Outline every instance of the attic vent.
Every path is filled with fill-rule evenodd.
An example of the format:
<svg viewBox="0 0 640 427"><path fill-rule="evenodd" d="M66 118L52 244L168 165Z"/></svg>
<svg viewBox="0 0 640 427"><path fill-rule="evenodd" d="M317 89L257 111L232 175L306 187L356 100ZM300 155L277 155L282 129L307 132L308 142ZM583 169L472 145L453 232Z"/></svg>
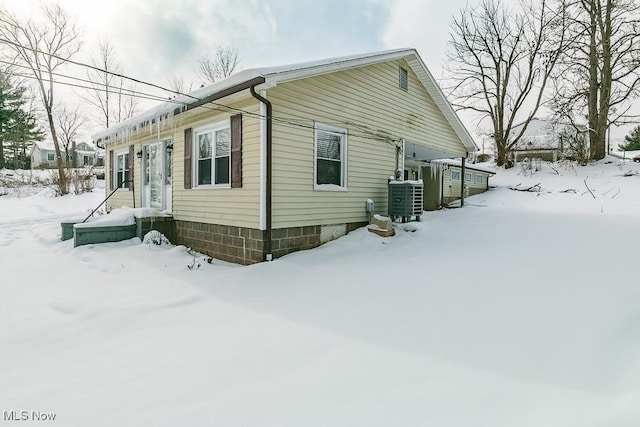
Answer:
<svg viewBox="0 0 640 427"><path fill-rule="evenodd" d="M399 87L404 90L408 92L408 72L405 68L401 67L399 69Z"/></svg>

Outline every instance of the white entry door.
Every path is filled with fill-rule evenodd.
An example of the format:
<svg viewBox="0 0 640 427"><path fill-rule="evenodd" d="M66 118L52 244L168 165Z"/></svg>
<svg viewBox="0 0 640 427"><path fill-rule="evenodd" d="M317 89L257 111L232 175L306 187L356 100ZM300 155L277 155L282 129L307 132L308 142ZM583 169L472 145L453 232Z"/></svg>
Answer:
<svg viewBox="0 0 640 427"><path fill-rule="evenodd" d="M149 145L148 149L149 151L149 196L150 201L149 206L153 208L160 209L164 208L162 205L163 199L162 195L163 191L163 168L162 166L163 160L161 143L154 143Z"/></svg>
<svg viewBox="0 0 640 427"><path fill-rule="evenodd" d="M171 143L170 139L143 146L143 207L149 207L161 210L171 210L171 159L167 149Z"/></svg>

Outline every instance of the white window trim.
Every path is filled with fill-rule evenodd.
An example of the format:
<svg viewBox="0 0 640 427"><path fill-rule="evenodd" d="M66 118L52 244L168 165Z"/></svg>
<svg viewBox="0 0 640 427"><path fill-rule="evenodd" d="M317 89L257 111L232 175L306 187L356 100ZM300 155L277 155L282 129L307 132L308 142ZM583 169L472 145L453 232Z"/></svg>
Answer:
<svg viewBox="0 0 640 427"><path fill-rule="evenodd" d="M454 181L460 181L461 177L461 171L453 169L451 169L451 180ZM454 172L458 174L458 177L456 178L454 178Z"/></svg>
<svg viewBox="0 0 640 427"><path fill-rule="evenodd" d="M348 145L347 129L324 124L316 122L314 131L313 148L313 182L315 191L348 191L347 174L347 143ZM317 184L317 137L318 131L341 134L342 135L341 154L341 185L329 184Z"/></svg>
<svg viewBox="0 0 640 427"><path fill-rule="evenodd" d="M471 182L472 180L472 173L470 172L465 172L465 182Z"/></svg>
<svg viewBox="0 0 640 427"><path fill-rule="evenodd" d="M475 184L484 184L484 179L482 174L475 174ZM478 180L479 178L479 182Z"/></svg>
<svg viewBox="0 0 640 427"><path fill-rule="evenodd" d="M46 161L49 162L54 162L55 160L55 153L46 153ZM50 154L53 158L50 161L49 158Z"/></svg>
<svg viewBox="0 0 640 427"><path fill-rule="evenodd" d="M211 175L211 184L198 185L198 162L199 158L198 135L207 132L213 132L225 129L229 129L231 133L230 118L200 127L194 129L192 139L192 189L231 189L231 147L230 145L229 158L229 183L225 184L215 184L215 139L212 140Z"/></svg>
<svg viewBox="0 0 640 427"><path fill-rule="evenodd" d="M118 157L122 155L129 155L129 150L128 149L124 150L118 150L117 152L115 149L113 154L114 164L112 165L113 175L113 188L117 188L116 187L118 183L118 171L117 167L118 163ZM129 167L128 169L129 173L129 177L131 177L131 169L134 165L132 163L132 159L129 159ZM116 189L123 190L129 191L130 187L130 183L128 183L129 186L125 187L121 186Z"/></svg>

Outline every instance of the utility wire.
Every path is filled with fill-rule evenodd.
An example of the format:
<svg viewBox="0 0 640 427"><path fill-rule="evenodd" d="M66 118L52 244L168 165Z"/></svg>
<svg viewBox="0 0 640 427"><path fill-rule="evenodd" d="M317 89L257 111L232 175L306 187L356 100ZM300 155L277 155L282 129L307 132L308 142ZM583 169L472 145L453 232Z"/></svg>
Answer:
<svg viewBox="0 0 640 427"><path fill-rule="evenodd" d="M139 91L132 89L122 87L116 89L111 92L117 95L124 95L137 98L159 101L170 101L172 100L160 96ZM103 88L103 84L91 80L65 74L57 73L51 73L52 76L59 77L70 80L89 84L93 86L77 86L85 89L103 92L108 90ZM40 79L31 74L27 75L13 72L13 76L21 77L33 80L37 80ZM12 64L9 62L0 60L0 64L6 64L21 68L31 70L31 68L27 66L18 64ZM51 82L63 85L71 85L70 83L57 80ZM178 103L188 104L186 102L174 101ZM42 80L46 82L50 82L47 78Z"/></svg>
<svg viewBox="0 0 640 427"><path fill-rule="evenodd" d="M72 87L90 90L106 91L103 89L89 86L56 80L51 80L44 78L40 79L32 75L17 73L12 73L13 76L20 77L33 80L40 80L47 83L51 82L62 85ZM166 101L168 100L154 95L146 95L140 92L132 91L127 89L123 89L123 90L132 92L124 94L126 96L155 101ZM170 101L179 104L186 105L186 103L182 103L179 101ZM116 94L119 92L111 92ZM83 79L78 79L81 81ZM131 93L136 93L135 95Z"/></svg>
<svg viewBox="0 0 640 427"><path fill-rule="evenodd" d="M35 53L48 56L78 66L83 67L132 81L178 95L187 97L197 101L202 101L202 99L192 95L169 89L159 85L134 78L118 73L110 71L88 64L76 61L30 47L2 38L0 38L0 43L6 43L18 48L29 50ZM210 101L209 103L216 106L248 115L264 119L269 119L266 115L255 113L223 104ZM363 134L358 134L347 132L347 135L367 139L387 142L391 144L400 140L400 138L392 138L394 139ZM271 119L285 125L293 126L310 129L315 129L315 126L296 123L289 120L271 116ZM165 102L173 102L177 104L188 105L188 103L182 101L178 101L172 98L166 99L159 97L152 98L136 95L138 97L144 99L156 100L157 101L161 99ZM55 83L64 84L69 86L87 89L96 90L96 88L73 84L53 81ZM202 108L212 110L216 110L203 105ZM69 76L68 78L82 80L78 78ZM28 78L28 76L22 76Z"/></svg>

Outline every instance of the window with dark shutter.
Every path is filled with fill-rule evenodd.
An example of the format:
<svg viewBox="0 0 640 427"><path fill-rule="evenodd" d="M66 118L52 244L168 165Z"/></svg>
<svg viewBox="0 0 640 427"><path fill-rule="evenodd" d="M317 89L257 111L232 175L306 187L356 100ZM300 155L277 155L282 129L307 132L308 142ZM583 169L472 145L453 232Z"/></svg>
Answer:
<svg viewBox="0 0 640 427"><path fill-rule="evenodd" d="M231 173L231 136L230 121L226 120L195 129L193 132L193 149L192 153L193 161L192 163L195 168L193 175L195 181L191 184L194 186L228 188L230 187Z"/></svg>
<svg viewBox="0 0 640 427"><path fill-rule="evenodd" d="M231 133L231 188L238 188L242 187L242 115L238 114L231 117L230 121Z"/></svg>

